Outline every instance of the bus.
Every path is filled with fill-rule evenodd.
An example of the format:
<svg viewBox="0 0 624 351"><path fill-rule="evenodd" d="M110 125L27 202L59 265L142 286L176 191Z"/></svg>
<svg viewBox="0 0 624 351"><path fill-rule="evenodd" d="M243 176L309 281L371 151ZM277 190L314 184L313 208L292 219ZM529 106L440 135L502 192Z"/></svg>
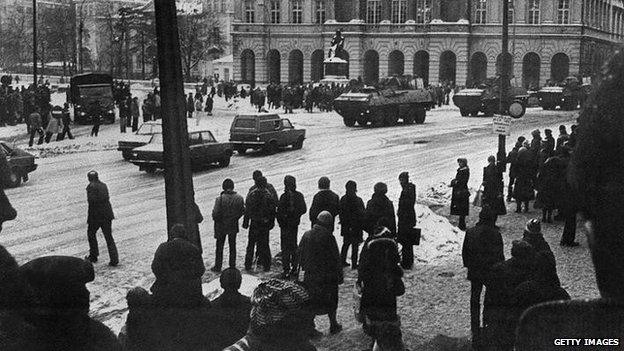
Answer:
<svg viewBox="0 0 624 351"><path fill-rule="evenodd" d="M102 123L115 123L113 88L113 80L111 76L107 74L93 73L87 73L74 76L70 80L70 87L68 101L72 103L74 107L74 121L78 124L88 124L93 123L93 117L90 112L91 107L94 102L98 104L102 115Z"/></svg>

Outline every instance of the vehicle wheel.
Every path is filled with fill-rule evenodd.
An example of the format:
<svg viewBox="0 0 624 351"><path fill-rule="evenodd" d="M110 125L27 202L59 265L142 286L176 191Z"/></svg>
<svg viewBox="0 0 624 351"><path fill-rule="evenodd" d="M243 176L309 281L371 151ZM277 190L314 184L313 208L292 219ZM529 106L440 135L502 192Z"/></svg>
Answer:
<svg viewBox="0 0 624 351"><path fill-rule="evenodd" d="M9 187L14 188L20 186L22 179L22 175L20 169L16 167L15 167L10 170L9 179Z"/></svg>
<svg viewBox="0 0 624 351"><path fill-rule="evenodd" d="M349 118L345 117L344 119L343 117L343 121L345 125L345 126L349 127L353 127L355 124L356 120L353 118Z"/></svg>
<svg viewBox="0 0 624 351"><path fill-rule="evenodd" d="M237 153L240 155L244 155L246 153L247 149L243 147L240 147L236 149Z"/></svg>
<svg viewBox="0 0 624 351"><path fill-rule="evenodd" d="M368 121L366 117L364 116L358 116L357 118L356 116L356 121L359 126L364 127L367 125Z"/></svg>
<svg viewBox="0 0 624 351"><path fill-rule="evenodd" d="M460 113L462 117L467 117L469 114L470 113L466 110L462 108L460 108Z"/></svg>
<svg viewBox="0 0 624 351"><path fill-rule="evenodd" d="M146 173L150 174L154 174L156 170L156 168L152 166L147 166L149 167L145 167L145 169Z"/></svg>
<svg viewBox="0 0 624 351"><path fill-rule="evenodd" d="M265 146L265 150L267 154L271 155L277 153L278 151L278 147L277 142L273 141L271 141Z"/></svg>
<svg viewBox="0 0 624 351"><path fill-rule="evenodd" d="M220 160L219 161L218 163L219 167L225 168L225 167L229 166L230 162L230 158L229 156L225 158Z"/></svg>
<svg viewBox="0 0 624 351"><path fill-rule="evenodd" d="M425 122L426 116L426 110L422 109L418 109L416 112L416 116L415 121L416 124L422 124Z"/></svg>
<svg viewBox="0 0 624 351"><path fill-rule="evenodd" d="M299 137L295 144L293 144L293 148L294 150L298 150L302 148L303 146L304 139L303 137Z"/></svg>
<svg viewBox="0 0 624 351"><path fill-rule="evenodd" d="M509 115L514 118L521 118L525 113L526 112L526 108L525 104L520 101L513 101L509 106L508 111L509 109Z"/></svg>
<svg viewBox="0 0 624 351"><path fill-rule="evenodd" d="M393 126L397 125L398 120L399 116L398 115L398 111L395 107L391 109L387 109L384 113L384 117L383 124L386 126Z"/></svg>

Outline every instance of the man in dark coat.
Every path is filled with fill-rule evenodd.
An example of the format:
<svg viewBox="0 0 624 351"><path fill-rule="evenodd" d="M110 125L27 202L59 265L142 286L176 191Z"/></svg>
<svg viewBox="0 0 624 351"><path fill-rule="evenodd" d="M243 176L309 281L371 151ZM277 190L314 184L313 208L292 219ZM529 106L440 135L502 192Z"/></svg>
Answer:
<svg viewBox="0 0 624 351"><path fill-rule="evenodd" d="M366 226L365 230L371 235L373 235L377 224L380 218L386 218L388 221L388 229L392 234L392 238L396 237L396 223L395 212L393 204L386 195L387 193L387 184L379 182L374 185L374 192L371 198L367 203L365 211L365 222Z"/></svg>
<svg viewBox="0 0 624 351"><path fill-rule="evenodd" d="M287 175L284 179L284 183L285 189L279 200L277 208L277 214L276 218L281 230L280 239L282 256L283 274L283 278L286 279L292 274L296 274L297 259L296 257L298 237L298 228L301 216L308 210L303 196L300 192L296 190L296 180L293 176Z"/></svg>
<svg viewBox="0 0 624 351"><path fill-rule="evenodd" d="M555 156L547 159L537 176L536 185L537 195L536 202L540 204L542 209L542 222L547 223L553 223L553 210L560 207L560 197L563 196L565 177L565 167L561 158Z"/></svg>
<svg viewBox="0 0 624 351"><path fill-rule="evenodd" d="M624 53L619 50L605 66L604 79L585 106L579 118L577 146L573 155L568 175L578 208L586 221L587 236L601 298L589 300L558 301L536 306L525 312L519 324L516 349L521 351L538 350L558 350L563 348L552 342L564 335L578 335L591 340L618 340L619 345L597 346L593 348L621 348L624 337L624 270L624 249L622 231L624 224L624 149L613 145L624 145L624 120L620 117L624 107Z"/></svg>
<svg viewBox="0 0 624 351"><path fill-rule="evenodd" d="M269 232L274 227L276 207L276 203L273 197L266 187L266 177L262 176L256 182L256 188L251 191L247 197L245 212L243 223L243 228L249 229L249 237L245 259L245 270L251 270L254 253L254 249L257 247L258 262L262 265L265 271L269 271L271 264L271 256L269 244Z"/></svg>
<svg viewBox="0 0 624 351"><path fill-rule="evenodd" d="M402 269L412 269L414 259L413 252L413 238L408 237L412 234L412 231L416 224L416 216L414 207L416 199L416 189L414 184L409 181L409 176L408 172L402 172L399 176L399 181L402 188L397 211L398 223L398 229L397 238L402 247L401 256L402 258L401 263Z"/></svg>
<svg viewBox="0 0 624 351"><path fill-rule="evenodd" d="M336 318L338 302L338 286L343 283L343 274L337 242L333 235L334 223L334 216L327 211L323 211L319 214L316 222L311 229L304 234L299 245L300 268L304 271L303 283L311 294L313 308L316 315L329 315L330 333L334 334L342 331L342 326L338 323Z"/></svg>
<svg viewBox="0 0 624 351"><path fill-rule="evenodd" d="M150 290L151 294L139 287L130 290L127 295L128 315L125 327L120 336L126 350L137 351L160 350L217 350L211 347L217 334L216 323L209 300L202 295L201 278L205 270L200 250L186 239L174 238L169 241L161 244L156 251L151 267L156 279Z"/></svg>
<svg viewBox="0 0 624 351"><path fill-rule="evenodd" d="M541 231L541 225L538 219L532 219L528 221L524 230L522 240L530 244L534 249L536 254L535 261L536 269L535 273L539 281L545 283L542 285L555 288L559 288L561 284L557 274L555 257L549 245L545 240Z"/></svg>
<svg viewBox="0 0 624 351"><path fill-rule="evenodd" d="M555 140L553 136L552 135L552 130L548 129L544 129L545 137L543 141L542 142L542 149L546 149L546 158L548 158L554 155L555 145Z"/></svg>
<svg viewBox="0 0 624 351"><path fill-rule="evenodd" d="M100 124L101 126L102 114L102 108L98 102L93 100L88 109L88 114L92 117L93 125L90 135L90 136L94 136L97 137L99 132Z"/></svg>
<svg viewBox="0 0 624 351"><path fill-rule="evenodd" d="M35 134L38 133L39 135L39 139L37 143L39 145L43 144L44 138L44 132L42 126L42 118L40 114L40 110L39 107L35 107L35 110L29 115L28 119L29 133L30 133L29 146L32 147L33 145Z"/></svg>
<svg viewBox="0 0 624 351"><path fill-rule="evenodd" d="M503 243L500 231L495 225L496 215L489 207L484 206L479 214L479 220L475 227L467 229L462 250L462 257L464 266L468 271L467 279L471 282L470 312L471 314L471 328L473 349L478 350L480 345L481 335L481 318L480 301L483 288L488 280L491 268L496 264L504 261Z"/></svg>
<svg viewBox="0 0 624 351"><path fill-rule="evenodd" d="M524 211L528 213L529 207L529 202L534 199L535 195L534 194L535 164L530 151L524 147L519 148L516 172L516 179L514 185L514 197L517 203L516 213L520 213L524 203Z"/></svg>
<svg viewBox="0 0 624 351"><path fill-rule="evenodd" d="M116 337L109 328L89 316L89 291L85 285L94 280L94 272L92 264L79 258L64 256L48 256L38 258L26 263L19 268L19 272L28 287L28 295L27 307L22 311L26 321L34 327L33 331L25 337L36 348L23 348L30 350L83 350L88 351L121 350L121 346Z"/></svg>
<svg viewBox="0 0 624 351"><path fill-rule="evenodd" d="M100 181L97 171L90 171L88 174L89 185L86 187L88 200L88 228L87 232L90 250L89 255L84 258L92 262L97 262L99 253L96 233L98 229L102 229L103 234L107 244L110 262L109 263L110 266L116 266L119 262L117 250L112 234L112 229L111 227L114 216L111 204L109 198L109 193L106 184Z"/></svg>
<svg viewBox="0 0 624 351"><path fill-rule="evenodd" d="M214 236L216 240L216 252L215 265L211 270L214 272L220 272L222 266L223 256L223 250L226 238L228 239L229 253L229 267L235 267L236 263L236 236L239 231L238 222L245 212L244 201L241 195L237 194L234 190L234 182L229 178L224 180L222 186L223 190L220 195L215 201L212 213L212 217L214 222Z"/></svg>
<svg viewBox="0 0 624 351"><path fill-rule="evenodd" d="M516 144L509 153L507 157L507 161L510 165L509 172L509 178L507 198L507 202L511 202L513 193L513 185L515 181L517 174L517 162L518 152L522 145L525 140L526 139L522 136L517 139Z"/></svg>
<svg viewBox="0 0 624 351"><path fill-rule="evenodd" d="M60 135L58 139L60 140L64 139L66 135L70 140L74 139L74 137L71 132L70 127L71 123L72 123L69 111L69 107L68 103L65 103L63 108L62 111L62 122L63 128Z"/></svg>
<svg viewBox="0 0 624 351"><path fill-rule="evenodd" d="M193 114L195 110L195 106L193 96L193 94L189 92L188 97L186 102L187 118L193 118Z"/></svg>
<svg viewBox="0 0 624 351"><path fill-rule="evenodd" d="M496 158L493 156L488 156L488 165L483 170L483 179L482 183L483 189L482 202L483 206L488 206L493 211L496 216L506 214L506 206L504 200L504 187L502 171L496 163Z"/></svg>
<svg viewBox="0 0 624 351"><path fill-rule="evenodd" d="M319 191L314 196L309 212L309 216L312 226L315 224L318 216L322 211L328 211L332 216L336 217L339 213L339 197L337 194L330 190L330 180L326 177L321 177L318 181L318 185Z"/></svg>
<svg viewBox="0 0 624 351"><path fill-rule="evenodd" d="M252 178L254 182L254 185L250 187L249 192L248 190L248 195L257 187L256 183L263 175L261 171L259 170L255 170L252 174ZM273 185L267 181L266 185L266 189L270 192L271 196L273 197L276 204L279 200L278 194L277 193Z"/></svg>
<svg viewBox="0 0 624 351"><path fill-rule="evenodd" d="M457 161L459 167L457 171L456 176L451 182L452 192L450 215L459 215L458 229L462 230L466 229L465 217L469 215L469 201L470 193L467 186L470 176L470 172L465 158L458 158Z"/></svg>
<svg viewBox="0 0 624 351"><path fill-rule="evenodd" d="M558 153L561 149L561 147L563 147L569 139L569 136L566 129L565 125L560 125L559 128L559 135L556 141L556 147L555 149Z"/></svg>
<svg viewBox="0 0 624 351"><path fill-rule="evenodd" d="M356 269L358 265L358 257L359 245L362 241L363 237L363 224L365 207L362 199L357 196L357 182L350 180L345 185L346 191L345 195L340 199L339 208L339 215L341 227L341 234L343 237L343 244L341 250L341 259L343 266L348 265L346 261L347 253L350 246L351 248L351 265L352 269Z"/></svg>
<svg viewBox="0 0 624 351"><path fill-rule="evenodd" d="M215 337L211 346L212 349L220 351L232 344L244 336L247 332L250 320L251 305L251 301L249 297L243 295L238 291L242 282L242 277L240 271L233 267L224 270L219 277L220 284L224 291L219 297L212 301L212 309L211 313L214 319L214 323Z"/></svg>

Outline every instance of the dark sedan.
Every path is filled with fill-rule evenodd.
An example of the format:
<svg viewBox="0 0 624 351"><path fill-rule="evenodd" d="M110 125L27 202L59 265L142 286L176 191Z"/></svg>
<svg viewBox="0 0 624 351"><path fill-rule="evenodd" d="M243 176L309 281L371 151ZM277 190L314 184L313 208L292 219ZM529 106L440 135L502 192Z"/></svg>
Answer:
<svg viewBox="0 0 624 351"><path fill-rule="evenodd" d="M22 181L28 181L28 173L29 173L37 169L37 165L35 162L35 156L19 148L11 146L4 142L0 142L1 150L6 155L10 171L9 179L10 183L7 185L10 187L18 187Z"/></svg>

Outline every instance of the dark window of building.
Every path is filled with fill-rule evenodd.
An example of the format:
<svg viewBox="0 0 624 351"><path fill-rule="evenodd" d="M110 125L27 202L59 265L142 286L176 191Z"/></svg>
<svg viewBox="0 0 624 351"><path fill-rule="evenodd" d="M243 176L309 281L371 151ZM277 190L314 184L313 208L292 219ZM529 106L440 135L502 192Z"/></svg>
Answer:
<svg viewBox="0 0 624 351"><path fill-rule="evenodd" d="M539 24L540 22L540 0L529 0L528 7L528 21L527 19L528 24Z"/></svg>
<svg viewBox="0 0 624 351"><path fill-rule="evenodd" d="M367 0L366 15L367 23L378 23L380 22L381 14L381 1L379 0Z"/></svg>
<svg viewBox="0 0 624 351"><path fill-rule="evenodd" d="M478 0L476 4L475 15L475 20L474 22L478 24L485 24L486 22L486 16L487 12L486 9L487 5L487 1L485 0Z"/></svg>
<svg viewBox="0 0 624 351"><path fill-rule="evenodd" d="M293 0L291 5L292 7L292 17L291 19L292 23L302 23L303 11L302 4L301 0Z"/></svg>
<svg viewBox="0 0 624 351"><path fill-rule="evenodd" d="M404 23L406 22L407 14L407 0L392 0L391 7L391 19L392 23Z"/></svg>
<svg viewBox="0 0 624 351"><path fill-rule="evenodd" d="M248 23L254 23L255 21L255 13L254 2L253 0L249 1L249 0L245 2L245 22Z"/></svg>
<svg viewBox="0 0 624 351"><path fill-rule="evenodd" d="M270 15L271 23L275 24L280 23L280 2L279 0L275 0L270 2Z"/></svg>
<svg viewBox="0 0 624 351"><path fill-rule="evenodd" d="M317 0L316 3L315 19L317 24L323 24L326 20L326 8L325 1L323 0Z"/></svg>
<svg viewBox="0 0 624 351"><path fill-rule="evenodd" d="M508 19L509 23L514 23L515 21L515 11L514 7L513 2L514 1L510 0L508 2Z"/></svg>
<svg viewBox="0 0 624 351"><path fill-rule="evenodd" d="M569 0L559 0L558 3L558 18L557 23L560 24L569 24L570 7Z"/></svg>
<svg viewBox="0 0 624 351"><path fill-rule="evenodd" d="M431 20L431 0L417 0L416 5L416 22L419 23L429 23Z"/></svg>

